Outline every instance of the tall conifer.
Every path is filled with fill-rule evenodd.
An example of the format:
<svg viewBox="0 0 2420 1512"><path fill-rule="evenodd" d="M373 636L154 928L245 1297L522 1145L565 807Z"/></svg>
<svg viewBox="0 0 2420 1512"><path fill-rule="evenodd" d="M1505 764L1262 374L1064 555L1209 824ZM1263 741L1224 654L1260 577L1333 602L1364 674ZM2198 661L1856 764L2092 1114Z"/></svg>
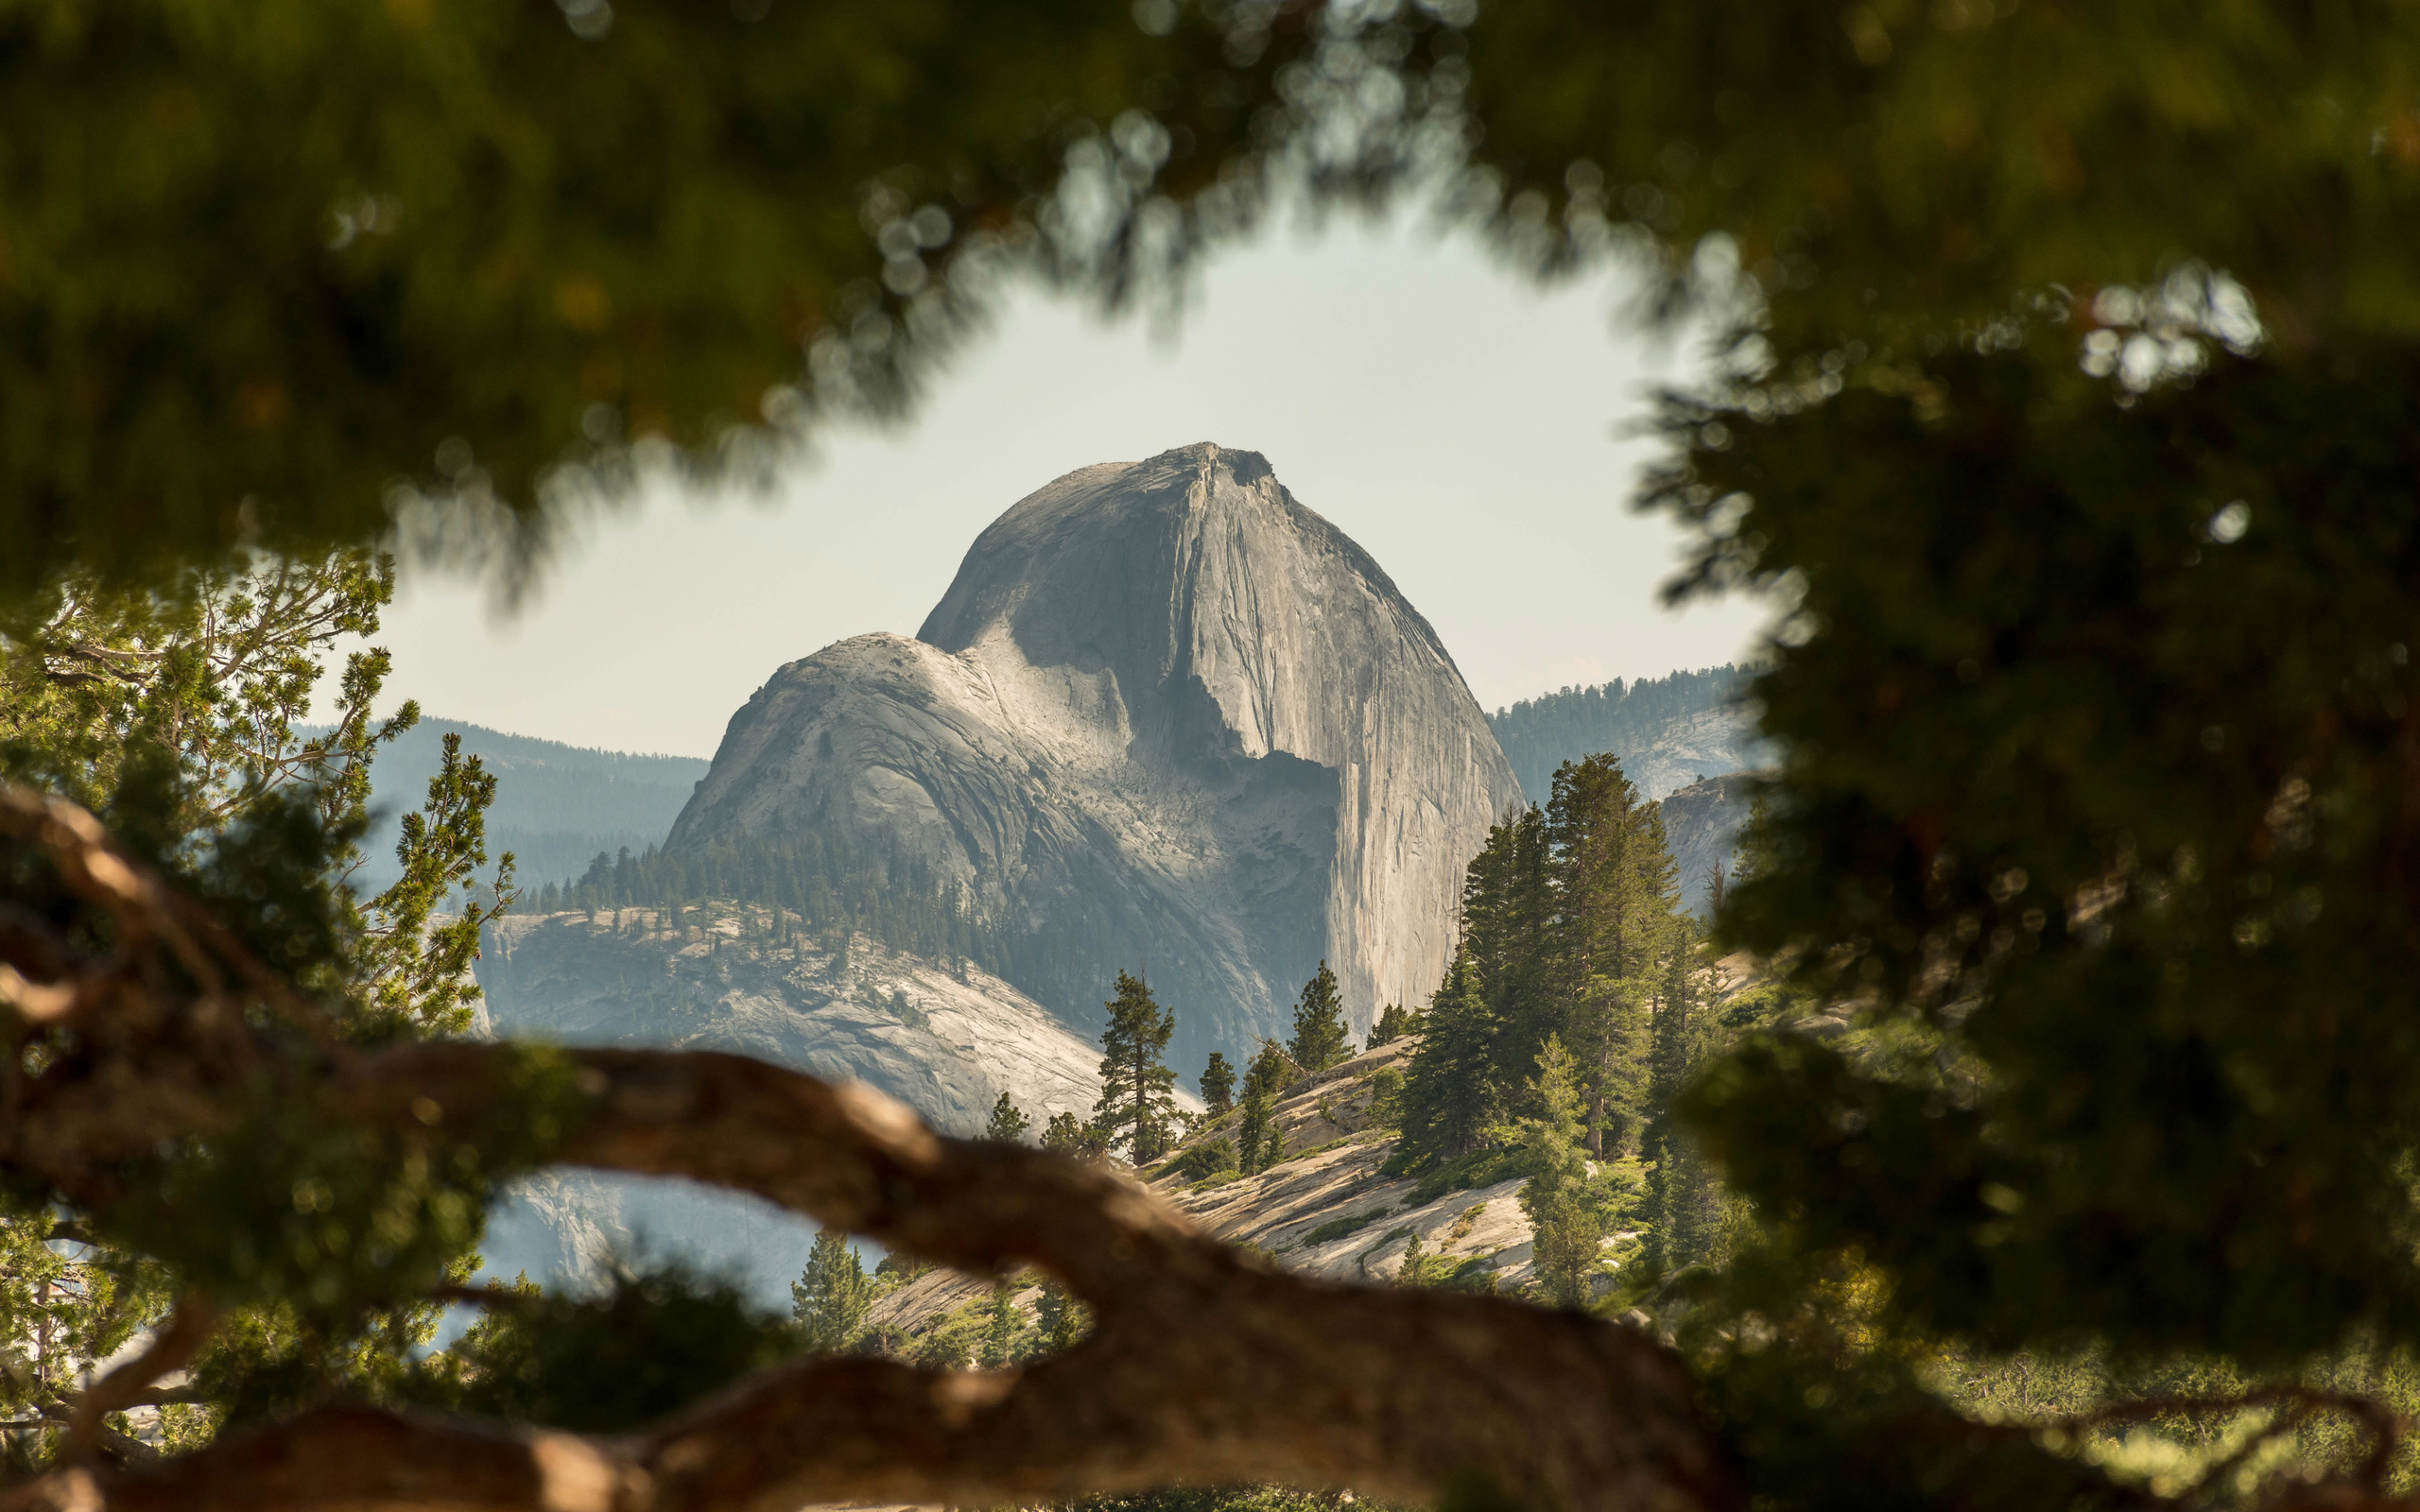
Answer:
<svg viewBox="0 0 2420 1512"><path fill-rule="evenodd" d="M1275 1116L1276 1100L1295 1070L1283 1048L1274 1041L1265 1041L1247 1068L1237 1140L1239 1166L1248 1176L1267 1168L1282 1156L1282 1134Z"/></svg>
<svg viewBox="0 0 2420 1512"><path fill-rule="evenodd" d="M1236 1077L1235 1069L1219 1052L1212 1052L1200 1080L1200 1090L1210 1117L1216 1119L1233 1110Z"/></svg>
<svg viewBox="0 0 2420 1512"><path fill-rule="evenodd" d="M1294 1033L1288 1050L1296 1065L1305 1074L1318 1074L1350 1057L1353 1052L1336 976L1322 958L1314 976L1303 988L1294 1013Z"/></svg>
<svg viewBox="0 0 2420 1512"><path fill-rule="evenodd" d="M1666 846L1659 808L1644 800L1610 755L1599 755L1557 769L1545 826L1554 887L1554 938L1549 949L1547 1007L1536 1028L1564 1034L1587 1102L1588 1143L1592 1154L1617 1153L1634 1138L1642 1112L1651 1001L1676 917L1676 868Z"/></svg>
<svg viewBox="0 0 2420 1512"><path fill-rule="evenodd" d="M1678 931L1679 946L1669 953L1655 1001L1649 1100L1652 1114L1644 1133L1642 1153L1653 1163L1647 1181L1651 1218L1646 1246L1648 1260L1675 1269L1706 1259L1715 1247L1722 1197L1714 1173L1695 1143L1671 1117L1671 1105L1684 1085L1714 1047L1694 931L1685 921Z"/></svg>
<svg viewBox="0 0 2420 1512"><path fill-rule="evenodd" d="M832 1228L820 1230L801 1277L792 1285L793 1314L811 1353L838 1353L856 1342L875 1291L875 1281L865 1274L859 1258L845 1235Z"/></svg>
<svg viewBox="0 0 2420 1512"><path fill-rule="evenodd" d="M1478 1146L1495 1118L1495 1103L1492 1071L1495 1034L1472 951L1466 942L1456 950L1426 1018L1426 1038L1407 1066L1403 1101L1402 1150L1414 1166L1459 1158Z"/></svg>
<svg viewBox="0 0 2420 1512"><path fill-rule="evenodd" d="M992 1110L983 1137L988 1140L1022 1143L1027 1131L1030 1126L1030 1118L1013 1102L1011 1092L1003 1091Z"/></svg>
<svg viewBox="0 0 2420 1512"><path fill-rule="evenodd" d="M1121 971L1116 981L1116 996L1105 1005L1110 1019L1103 1032L1102 1092L1095 1111L1095 1125L1112 1148L1123 1142L1132 1161L1139 1166L1163 1153L1167 1143L1169 1123L1175 1111L1175 1076L1163 1058L1173 1031L1173 1015L1156 1003L1145 983Z"/></svg>
<svg viewBox="0 0 2420 1512"><path fill-rule="evenodd" d="M1420 1029L1419 1014L1397 1004L1388 1004L1375 1020L1366 1048L1374 1049L1391 1043Z"/></svg>
<svg viewBox="0 0 2420 1512"><path fill-rule="evenodd" d="M1549 1298L1559 1306L1574 1307L1585 1302L1587 1280L1601 1257L1603 1219L1588 1192L1582 1094L1573 1062L1557 1036L1549 1035L1537 1059L1537 1074L1528 1086L1531 1113L1505 1134L1526 1148L1532 1171L1518 1198L1534 1229L1533 1253L1536 1272Z"/></svg>

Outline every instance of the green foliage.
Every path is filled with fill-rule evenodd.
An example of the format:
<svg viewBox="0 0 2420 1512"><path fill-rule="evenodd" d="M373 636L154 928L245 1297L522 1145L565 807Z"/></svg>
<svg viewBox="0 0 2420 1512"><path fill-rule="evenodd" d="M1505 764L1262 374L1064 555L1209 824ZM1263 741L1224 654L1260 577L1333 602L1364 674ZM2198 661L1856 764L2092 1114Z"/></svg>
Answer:
<svg viewBox="0 0 2420 1512"><path fill-rule="evenodd" d="M1528 1175L1529 1152L1517 1146L1494 1145L1471 1151L1461 1158L1430 1166L1422 1175L1409 1200L1412 1206L1423 1206L1450 1192L1483 1188Z"/></svg>
<svg viewBox="0 0 2420 1512"><path fill-rule="evenodd" d="M991 1296L970 1300L929 1320L907 1341L902 1355L908 1363L930 1369L963 1369L979 1364L997 1365L1016 1358L1020 1323L1008 1292L996 1287Z"/></svg>
<svg viewBox="0 0 2420 1512"><path fill-rule="evenodd" d="M1224 1138L1215 1138L1195 1143L1182 1153L1172 1164L1174 1172L1193 1180L1204 1180L1224 1174L1241 1171L1236 1144Z"/></svg>
<svg viewBox="0 0 2420 1512"><path fill-rule="evenodd" d="M582 1101L560 1053L534 1046L521 1054L503 1111L480 1122L428 1102L424 1116L383 1128L348 1116L341 1088L280 1099L213 1141L171 1155L119 1204L93 1220L99 1232L171 1264L186 1281L231 1305L284 1303L320 1328L337 1329L346 1314L367 1304L389 1305L421 1297L447 1281L458 1259L476 1242L494 1180L539 1161L576 1117Z"/></svg>
<svg viewBox="0 0 2420 1512"><path fill-rule="evenodd" d="M1081 1301L1072 1297L1054 1280L1045 1280L1036 1300L1035 1324L1038 1336L1037 1352L1044 1355L1063 1353L1080 1342L1091 1328L1091 1312Z"/></svg>
<svg viewBox="0 0 2420 1512"><path fill-rule="evenodd" d="M1655 1008L1648 1104L1652 1112L1642 1142L1642 1153L1652 1164L1648 1185L1649 1229L1643 1255L1651 1265L1676 1270L1713 1257L1721 1242L1726 1200L1720 1182L1696 1141L1673 1116L1676 1103L1716 1050L1740 1028L1756 1022L1757 1008L1734 1000L1728 1010L1739 1016L1732 1033L1718 1025L1702 981L1687 967L1688 956L1676 953L1668 967L1668 980Z"/></svg>
<svg viewBox="0 0 2420 1512"><path fill-rule="evenodd" d="M62 1224L45 1205L10 1204L0 1217L0 1336L8 1345L0 1359L0 1404L9 1419L23 1421L68 1400L80 1384L80 1371L119 1350L148 1322L165 1314L171 1299L169 1275L158 1264L96 1246L78 1225ZM33 1445L20 1445L19 1452L32 1453Z"/></svg>
<svg viewBox="0 0 2420 1512"><path fill-rule="evenodd" d="M485 1317L406 1383L406 1396L432 1405L588 1433L617 1432L661 1417L755 1369L776 1363L796 1350L800 1339L787 1321L755 1311L733 1284L669 1266L639 1272L620 1268L604 1297L589 1298L547 1295L531 1288L497 1290Z"/></svg>
<svg viewBox="0 0 2420 1512"><path fill-rule="evenodd" d="M1618 757L1653 743L1672 726L1706 712L1723 709L1737 697L1742 679L1737 666L1675 671L1664 677L1563 689L1490 713L1488 721L1525 793L1549 793L1559 767L1600 752Z"/></svg>
<svg viewBox="0 0 2420 1512"><path fill-rule="evenodd" d="M1397 1004L1388 1004L1374 1022L1366 1049L1374 1049L1391 1043L1409 1035L1421 1032L1423 1025L1423 1015Z"/></svg>
<svg viewBox="0 0 2420 1512"><path fill-rule="evenodd" d="M989 1115L983 1137L989 1140L1021 1143L1031 1124L1030 1118L1017 1107L1009 1091L1003 1091Z"/></svg>
<svg viewBox="0 0 2420 1512"><path fill-rule="evenodd" d="M1393 1211L1392 1208L1382 1207L1329 1220L1314 1227L1304 1235L1304 1243L1322 1244L1357 1232Z"/></svg>
<svg viewBox="0 0 2420 1512"><path fill-rule="evenodd" d="M1294 1011L1294 1033L1287 1048L1290 1057L1303 1073L1315 1074L1348 1057L1353 1052L1336 977L1322 959L1314 977L1304 986Z"/></svg>
<svg viewBox="0 0 2420 1512"><path fill-rule="evenodd" d="M1753 696L1783 759L1717 938L1781 964L1792 993L1863 1016L1843 1051L1766 1035L1727 1055L1637 1036L1637 1002L1571 983L1547 816L1516 816L1473 867L1460 948L1406 1088L1406 1146L1437 1174L1483 1158L1548 1037L1578 1051L1599 1136L1651 1132L1671 1055L1711 1060L1682 1109L1764 1225L1690 1300L1682 1340L1752 1492L1773 1506L2114 1503L2102 1473L2022 1434L1977 1435L1927 1384L1939 1344L2198 1361L2219 1381L2410 1347L2420 1319L2409 868L2414 335L2420 329L2420 129L2411 113L2420 12L2386 2L1668 7L1373 7L1277 26L1268 6L1182 7L1165 37L1116 7L776 7L762 20L633 4L572 31L560 9L346 0L322 6L0 5L0 141L28 144L0 198L0 593L40 599L71 562L170 587L66 637L100 662L22 659L60 598L9 623L10 742L8 771L102 796L109 819L324 1001L374 1005L359 928L327 880L359 833L340 760L285 795L243 761L200 775L144 703L229 674L206 654L161 659L133 696L105 687L192 597L176 574L236 542L360 541L450 497L455 543L508 555L550 468L562 497L628 481L669 440L762 455L727 420L891 404L963 325L983 258L1044 261L1112 298L1174 268L1191 237L1244 225L1271 165L1375 200L1415 162L1524 266L1620 256L1677 291L1723 289L1743 327L1715 385L1667 411L1677 459L1650 492L1700 539L1695 586L1775 589L1786 612ZM385 1381L417 1312L302 1297L248 1310L215 1361L311 1359L320 1383ZM125 1283L9 1305L90 1348L167 1288ZM412 1137L372 1149L335 1142L330 1194L372 1225ZM9 901L58 917L53 881L9 856ZM366 662L331 750L368 750ZM483 795L464 780L430 822L463 839ZM302 1227L340 1291L384 1284ZM1099 197L1081 224L1045 205L1065 172ZM462 1003L404 987L411 1027L443 1022ZM286 1234L268 1174L230 1200ZM268 1127L260 1146L310 1178L302 1140ZM476 850L445 840L429 852L436 878ZM185 1190L240 1179L196 1158ZM187 817L229 790L244 812Z"/></svg>
<svg viewBox="0 0 2420 1512"><path fill-rule="evenodd" d="M823 1228L818 1234L800 1278L792 1283L793 1319L805 1349L820 1354L839 1354L856 1345L863 1329L867 1313L878 1292L875 1279L865 1274L860 1258L845 1233Z"/></svg>
<svg viewBox="0 0 2420 1512"><path fill-rule="evenodd" d="M1643 1117L1650 1023L1664 979L1686 975L1675 963L1687 957L1689 943L1676 905L1677 877L1655 805L1644 802L1612 758L1596 755L1556 770L1547 812L1547 843L1550 849L1554 923L1543 972L1562 1011L1530 1017L1562 1020L1547 1035L1565 1034L1580 1062L1576 1070L1585 1083L1589 1149L1596 1154L1617 1153L1633 1141Z"/></svg>
<svg viewBox="0 0 2420 1512"><path fill-rule="evenodd" d="M1462 907L1463 935L1423 1022L1423 1039L1406 1067L1397 1170L1419 1170L1465 1160L1498 1138L1548 1039L1560 1040L1573 1053L1592 1154L1617 1155L1637 1138L1649 1118L1651 1025L1674 982L1685 982L1696 947L1678 912L1674 870L1655 806L1642 801L1611 758L1593 757L1556 771L1549 806L1508 816L1466 869Z"/></svg>
<svg viewBox="0 0 2420 1512"><path fill-rule="evenodd" d="M1095 1111L1095 1126L1109 1148L1124 1143L1132 1164L1142 1165L1157 1158L1167 1148L1174 1104L1175 1076L1162 1058L1174 1028L1174 1015L1160 1007L1144 983L1121 971L1116 981L1117 997L1104 1005L1110 1015L1101 1039L1104 1056L1100 1068L1103 1090Z"/></svg>
<svg viewBox="0 0 2420 1512"><path fill-rule="evenodd" d="M999 1368L1012 1363L1018 1356L1018 1340L1025 1328L1024 1318L1013 1304L1013 1289L1004 1282L994 1287L994 1294L984 1311L984 1331L981 1345L977 1352L977 1363L986 1368Z"/></svg>
<svg viewBox="0 0 2420 1512"><path fill-rule="evenodd" d="M13 593L72 558L122 571L208 558L243 538L303 551L380 535L424 493L447 502L456 543L503 554L527 542L520 512L612 488L676 444L700 468L756 462L744 424L793 427L811 411L894 406L959 336L1004 261L1054 262L1112 286L1154 267L1153 253L1117 234L1153 180L1183 200L1221 182L1205 231L1249 217L1275 70L1310 44L1287 27L1239 69L1222 57L1219 29L1188 15L1171 38L1146 34L1122 9L1026 0L1004 6L778 8L751 14L628 6L567 21L557 9L342 0L334 5L0 7L0 140L53 144L18 163L0 203L9 273L0 287L0 536L16 543L0 574ZM1063 172L1116 218L1098 244L1046 210ZM1103 132L1147 98L1164 113L1157 152L1112 150Z"/></svg>
<svg viewBox="0 0 2420 1512"><path fill-rule="evenodd" d="M404 817L390 883L365 900L347 884L361 867L371 761L418 716L414 707L373 720L389 660L376 648L347 654L337 682L337 723L305 732L314 692L341 639L372 634L392 590L392 565L363 552L309 561L250 558L217 570L182 572L156 592L115 591L80 573L58 577L0 617L0 776L59 791L94 808L132 849L205 902L260 959L282 963L348 1040L368 1041L466 1027L478 991L468 971L490 907L474 897L494 779L447 746L421 809ZM11 1407L55 1408L76 1379L184 1292L210 1297L223 1321L196 1371L205 1400L181 1414L180 1442L199 1442L220 1422L342 1389L388 1393L439 1317L426 1294L468 1274L493 1179L538 1156L562 1130L573 1099L550 1057L524 1062L518 1106L493 1127L443 1126L443 1108L394 1128L366 1127L344 1108L339 1088L287 1088L214 1140L163 1152L104 1212L60 1207L0 1214L0 1245L18 1257L0 1282L0 1308L34 1344L34 1366L4 1389ZM0 895L40 918L76 921L83 915L43 863L0 849ZM498 907L512 901L510 856L480 885ZM38 1059L61 1048L38 1034L26 1052ZM108 924L76 924L102 946Z"/></svg>
<svg viewBox="0 0 2420 1512"><path fill-rule="evenodd" d="M1221 1053L1213 1051L1198 1083L1210 1118L1220 1117L1233 1110L1236 1072Z"/></svg>
<svg viewBox="0 0 2420 1512"><path fill-rule="evenodd" d="M1237 1125L1238 1160L1245 1175L1256 1174L1275 1163L1283 1156L1283 1135L1276 1114L1276 1105L1283 1089L1293 1079L1297 1070L1282 1046L1274 1041L1264 1041L1246 1070L1243 1101Z"/></svg>
<svg viewBox="0 0 2420 1512"><path fill-rule="evenodd" d="M1108 1155L1110 1148L1109 1132L1098 1121L1080 1121L1071 1113L1053 1115L1046 1128L1042 1147L1050 1152L1086 1159L1096 1159Z"/></svg>
<svg viewBox="0 0 2420 1512"><path fill-rule="evenodd" d="M1862 390L1693 455L1702 489L1754 483L1754 507L1703 548L1706 576L1800 575L1811 634L1757 681L1768 726L1790 749L1759 834L1770 867L1734 889L1722 925L1729 939L1772 954L1805 946L1792 980L1811 994L1871 1001L1871 1017L1916 1033L1908 1064L1857 1064L1809 1045L1764 1044L1733 1059L1695 1104L1710 1147L1760 1204L1790 1204L1792 1242L1822 1252L1852 1246L1889 1270L1907 1316L1995 1349L2090 1337L2278 1362L2375 1328L2397 1342L2420 1337L2419 1213L2409 1175L2420 1043L2401 1016L2377 1011L2411 975L2402 939L2402 736L2411 692L2408 574L2420 568L2420 469L2394 421L2420 374L2383 355L2323 374L2217 352L2196 381L2124 395L2076 369L2067 334L2045 329L2015 350L1940 357L1924 398ZM1889 528L1867 524L1884 493L1896 500Z"/></svg>
<svg viewBox="0 0 2420 1512"><path fill-rule="evenodd" d="M1475 1151L1495 1121L1497 1095L1493 1076L1496 1026L1479 985L1478 966L1468 938L1459 944L1428 1009L1423 1041L1407 1065L1398 1160L1403 1165L1450 1162Z"/></svg>
<svg viewBox="0 0 2420 1512"><path fill-rule="evenodd" d="M1407 1077L1400 1068L1386 1065L1370 1074L1371 1096L1366 1109L1370 1126L1384 1129L1398 1129L1403 1122Z"/></svg>
<svg viewBox="0 0 2420 1512"><path fill-rule="evenodd" d="M1508 1133L1508 1142L1526 1149L1530 1175L1518 1198L1533 1226L1535 1266L1546 1295L1558 1305L1574 1308L1586 1299L1586 1282L1600 1260L1605 1228L1601 1214L1586 1194L1589 1176L1582 1094L1570 1061L1558 1038L1550 1035L1537 1058L1538 1073L1528 1088L1532 1113Z"/></svg>

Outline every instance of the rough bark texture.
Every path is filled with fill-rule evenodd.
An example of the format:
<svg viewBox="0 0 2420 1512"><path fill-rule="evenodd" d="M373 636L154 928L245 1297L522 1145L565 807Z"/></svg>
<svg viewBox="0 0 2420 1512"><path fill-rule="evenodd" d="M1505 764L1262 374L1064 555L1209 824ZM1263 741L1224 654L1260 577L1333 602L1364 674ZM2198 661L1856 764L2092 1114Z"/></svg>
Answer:
<svg viewBox="0 0 2420 1512"><path fill-rule="evenodd" d="M1736 1505L1737 1495L1678 1361L1647 1335L1585 1317L1478 1297L1337 1287L1257 1268L1110 1169L1009 1144L944 1139L884 1095L720 1053L595 1049L567 1052L577 1108L550 1155L565 1164L689 1177L752 1194L945 1264L977 1271L1038 1262L1095 1308L1096 1332L1068 1354L1022 1371L949 1373L867 1360L807 1362L761 1373L668 1420L629 1435L595 1437L362 1408L320 1409L149 1469L64 1471L0 1493L0 1512L294 1508L326 1512L700 1512L872 1499L991 1504L1184 1481L1281 1480L1424 1499L1481 1479L1514 1498L1568 1508L1704 1509ZM275 1103L322 1099L338 1123L441 1128L454 1140L510 1124L527 1095L525 1052L510 1044L443 1042L366 1051L265 1024L230 984L260 979L285 1017L314 1018L196 910L116 852L88 815L19 790L0 789L0 833L50 854L76 891L120 920L121 954L79 960L60 942L16 948L0 993L23 1022L78 1016L82 1046L12 1080L0 1120L0 1173L105 1207L168 1141L226 1131ZM182 987L156 949L183 962Z"/></svg>
<svg viewBox="0 0 2420 1512"><path fill-rule="evenodd" d="M735 715L709 776L672 832L673 847L832 824L924 856L1015 928L1021 952L1003 974L1075 1022L1090 1024L1113 971L1148 968L1155 990L1178 1011L1180 1059L1281 1033L1292 996L1323 956L1337 971L1357 1030L1385 1003L1423 1001L1442 974L1461 867L1518 788L1483 715L1433 631L1366 553L1286 491L1259 455L1201 445L1071 473L1031 495L984 531L916 639L862 635L783 668Z"/></svg>

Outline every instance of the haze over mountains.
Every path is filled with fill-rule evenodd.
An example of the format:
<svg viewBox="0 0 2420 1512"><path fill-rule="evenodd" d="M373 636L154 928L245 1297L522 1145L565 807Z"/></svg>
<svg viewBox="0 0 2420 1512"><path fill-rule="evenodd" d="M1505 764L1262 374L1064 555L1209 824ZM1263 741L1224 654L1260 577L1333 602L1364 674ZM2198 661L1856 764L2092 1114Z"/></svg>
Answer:
<svg viewBox="0 0 2420 1512"><path fill-rule="evenodd" d="M1528 799L1543 803L1549 791L1552 773L1562 763L1606 751L1619 755L1626 775L1651 798L1659 799L1698 781L1754 767L1764 763L1750 723L1735 703L1744 676L1735 665L1675 672L1662 678L1564 689L1500 709L1490 716L1490 724Z"/></svg>
<svg viewBox="0 0 2420 1512"><path fill-rule="evenodd" d="M441 765L443 735L459 733L465 753L478 755L499 780L496 799L487 816L491 856L514 851L520 881L531 886L579 874L599 851L642 850L661 842L710 764L699 758L606 751L510 733L441 717L427 716L378 754L372 768L377 798L361 883L382 886L397 873L393 851L403 807L415 806Z"/></svg>
<svg viewBox="0 0 2420 1512"><path fill-rule="evenodd" d="M1069 473L1025 498L980 535L917 637L859 635L780 667L734 717L710 768L671 758L621 758L470 730L464 740L504 777L491 847L519 850L534 895L550 861L583 883L536 895L490 936L479 972L493 1030L562 1041L714 1045L875 1084L951 1131L971 1132L1004 1091L1032 1113L1087 1112L1097 1090L1098 1007L1119 970L1145 971L1179 1025L1168 1059L1187 1083L1214 1048L1236 1062L1287 1029L1295 992L1323 958L1336 971L1357 1033L1389 1002L1425 1005L1450 953L1463 869L1495 821L1525 796L1541 800L1554 764L1625 742L1651 796L1736 769L1750 758L1727 668L1547 696L1486 717L1431 627L1364 551L1287 491L1259 455L1205 444ZM546 1272L646 1228L726 1231L767 1285L808 1236L681 1197L553 1177L499 1215L490 1248L500 1268ZM1736 793L1711 782L1671 806L1690 817L1674 849L1727 855ZM435 766L436 720L381 766L386 792Z"/></svg>

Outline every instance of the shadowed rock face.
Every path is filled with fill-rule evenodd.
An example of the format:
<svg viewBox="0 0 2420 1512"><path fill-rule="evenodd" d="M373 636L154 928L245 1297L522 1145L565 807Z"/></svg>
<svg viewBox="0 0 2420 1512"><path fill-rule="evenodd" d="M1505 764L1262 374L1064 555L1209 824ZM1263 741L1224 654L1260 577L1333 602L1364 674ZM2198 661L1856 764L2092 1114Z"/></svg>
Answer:
<svg viewBox="0 0 2420 1512"><path fill-rule="evenodd" d="M1180 1064L1277 1032L1301 984L1323 956L1336 969L1357 1027L1385 1001L1424 1002L1443 971L1461 869L1495 814L1520 792L1478 706L1433 632L1366 553L1288 493L1259 455L1199 444L1135 463L1088 467L1041 489L985 530L916 639L863 635L784 667L734 716L712 769L671 833L673 848L833 825L924 857L1017 936L1008 977L1081 1031L1097 1024L1115 970L1147 970L1157 994L1179 1013Z"/></svg>

